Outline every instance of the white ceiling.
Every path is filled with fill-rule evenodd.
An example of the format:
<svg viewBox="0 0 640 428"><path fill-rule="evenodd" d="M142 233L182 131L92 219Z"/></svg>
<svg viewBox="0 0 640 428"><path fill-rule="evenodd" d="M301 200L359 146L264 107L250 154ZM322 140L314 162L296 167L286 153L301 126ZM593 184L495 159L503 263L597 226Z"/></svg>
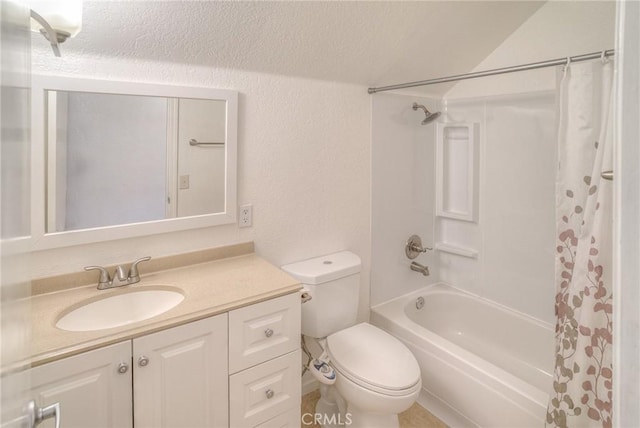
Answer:
<svg viewBox="0 0 640 428"><path fill-rule="evenodd" d="M83 30L78 36L62 45L63 52L183 63L287 75L373 86L379 86L467 72L475 67L542 5L545 1L427 1L415 2L393 1L309 1L305 2L239 1L85 1L83 13ZM444 92L449 86L441 85L439 92Z"/></svg>

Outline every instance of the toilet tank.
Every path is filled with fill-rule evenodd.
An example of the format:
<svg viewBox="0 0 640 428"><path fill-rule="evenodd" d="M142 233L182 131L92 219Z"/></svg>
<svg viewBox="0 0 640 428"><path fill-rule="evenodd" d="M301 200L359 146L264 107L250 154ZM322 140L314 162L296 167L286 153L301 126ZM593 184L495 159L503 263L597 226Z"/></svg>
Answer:
<svg viewBox="0 0 640 428"><path fill-rule="evenodd" d="M358 305L361 262L359 256L347 251L337 253L285 265L282 269L302 283L307 292L311 295L312 299L302 304L302 334L315 338L322 338L338 331L354 325L356 321Z"/></svg>

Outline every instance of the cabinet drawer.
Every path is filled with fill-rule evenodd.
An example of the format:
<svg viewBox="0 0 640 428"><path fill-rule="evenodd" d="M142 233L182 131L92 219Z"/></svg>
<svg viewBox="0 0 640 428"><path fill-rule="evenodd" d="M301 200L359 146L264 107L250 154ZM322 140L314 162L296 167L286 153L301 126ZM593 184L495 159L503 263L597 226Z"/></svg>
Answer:
<svg viewBox="0 0 640 428"><path fill-rule="evenodd" d="M252 427L259 426L283 413L300 408L301 396L300 368L301 364L301 352L299 349L290 353L233 375L229 378L230 414L230 427Z"/></svg>
<svg viewBox="0 0 640 428"><path fill-rule="evenodd" d="M293 293L288 295L235 310L229 313L229 372L234 373L292 351L300 347L300 298L298 293Z"/></svg>

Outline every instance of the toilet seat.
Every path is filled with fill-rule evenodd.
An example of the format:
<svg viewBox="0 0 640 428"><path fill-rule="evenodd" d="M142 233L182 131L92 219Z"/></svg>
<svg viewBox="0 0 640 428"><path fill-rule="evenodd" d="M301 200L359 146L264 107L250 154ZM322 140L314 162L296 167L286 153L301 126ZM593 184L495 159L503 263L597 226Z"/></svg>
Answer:
<svg viewBox="0 0 640 428"><path fill-rule="evenodd" d="M342 376L365 388L385 395L398 396L410 394L420 387L420 370L414 356L404 344L394 337L382 330L367 323L362 323L331 335L327 337L327 350L331 358L331 363Z"/></svg>

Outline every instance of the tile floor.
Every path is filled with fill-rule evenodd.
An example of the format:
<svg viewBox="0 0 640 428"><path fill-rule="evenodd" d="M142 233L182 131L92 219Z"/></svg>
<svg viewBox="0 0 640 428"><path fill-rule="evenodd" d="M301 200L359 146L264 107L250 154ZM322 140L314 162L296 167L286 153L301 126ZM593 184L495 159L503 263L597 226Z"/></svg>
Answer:
<svg viewBox="0 0 640 428"><path fill-rule="evenodd" d="M416 403L406 411L399 415L400 424L400 428L448 428L445 424L422 407ZM319 391L317 390L303 396L302 401L302 414L314 412L315 405L320 396ZM301 428L322 428L318 425L305 425L301 423Z"/></svg>

